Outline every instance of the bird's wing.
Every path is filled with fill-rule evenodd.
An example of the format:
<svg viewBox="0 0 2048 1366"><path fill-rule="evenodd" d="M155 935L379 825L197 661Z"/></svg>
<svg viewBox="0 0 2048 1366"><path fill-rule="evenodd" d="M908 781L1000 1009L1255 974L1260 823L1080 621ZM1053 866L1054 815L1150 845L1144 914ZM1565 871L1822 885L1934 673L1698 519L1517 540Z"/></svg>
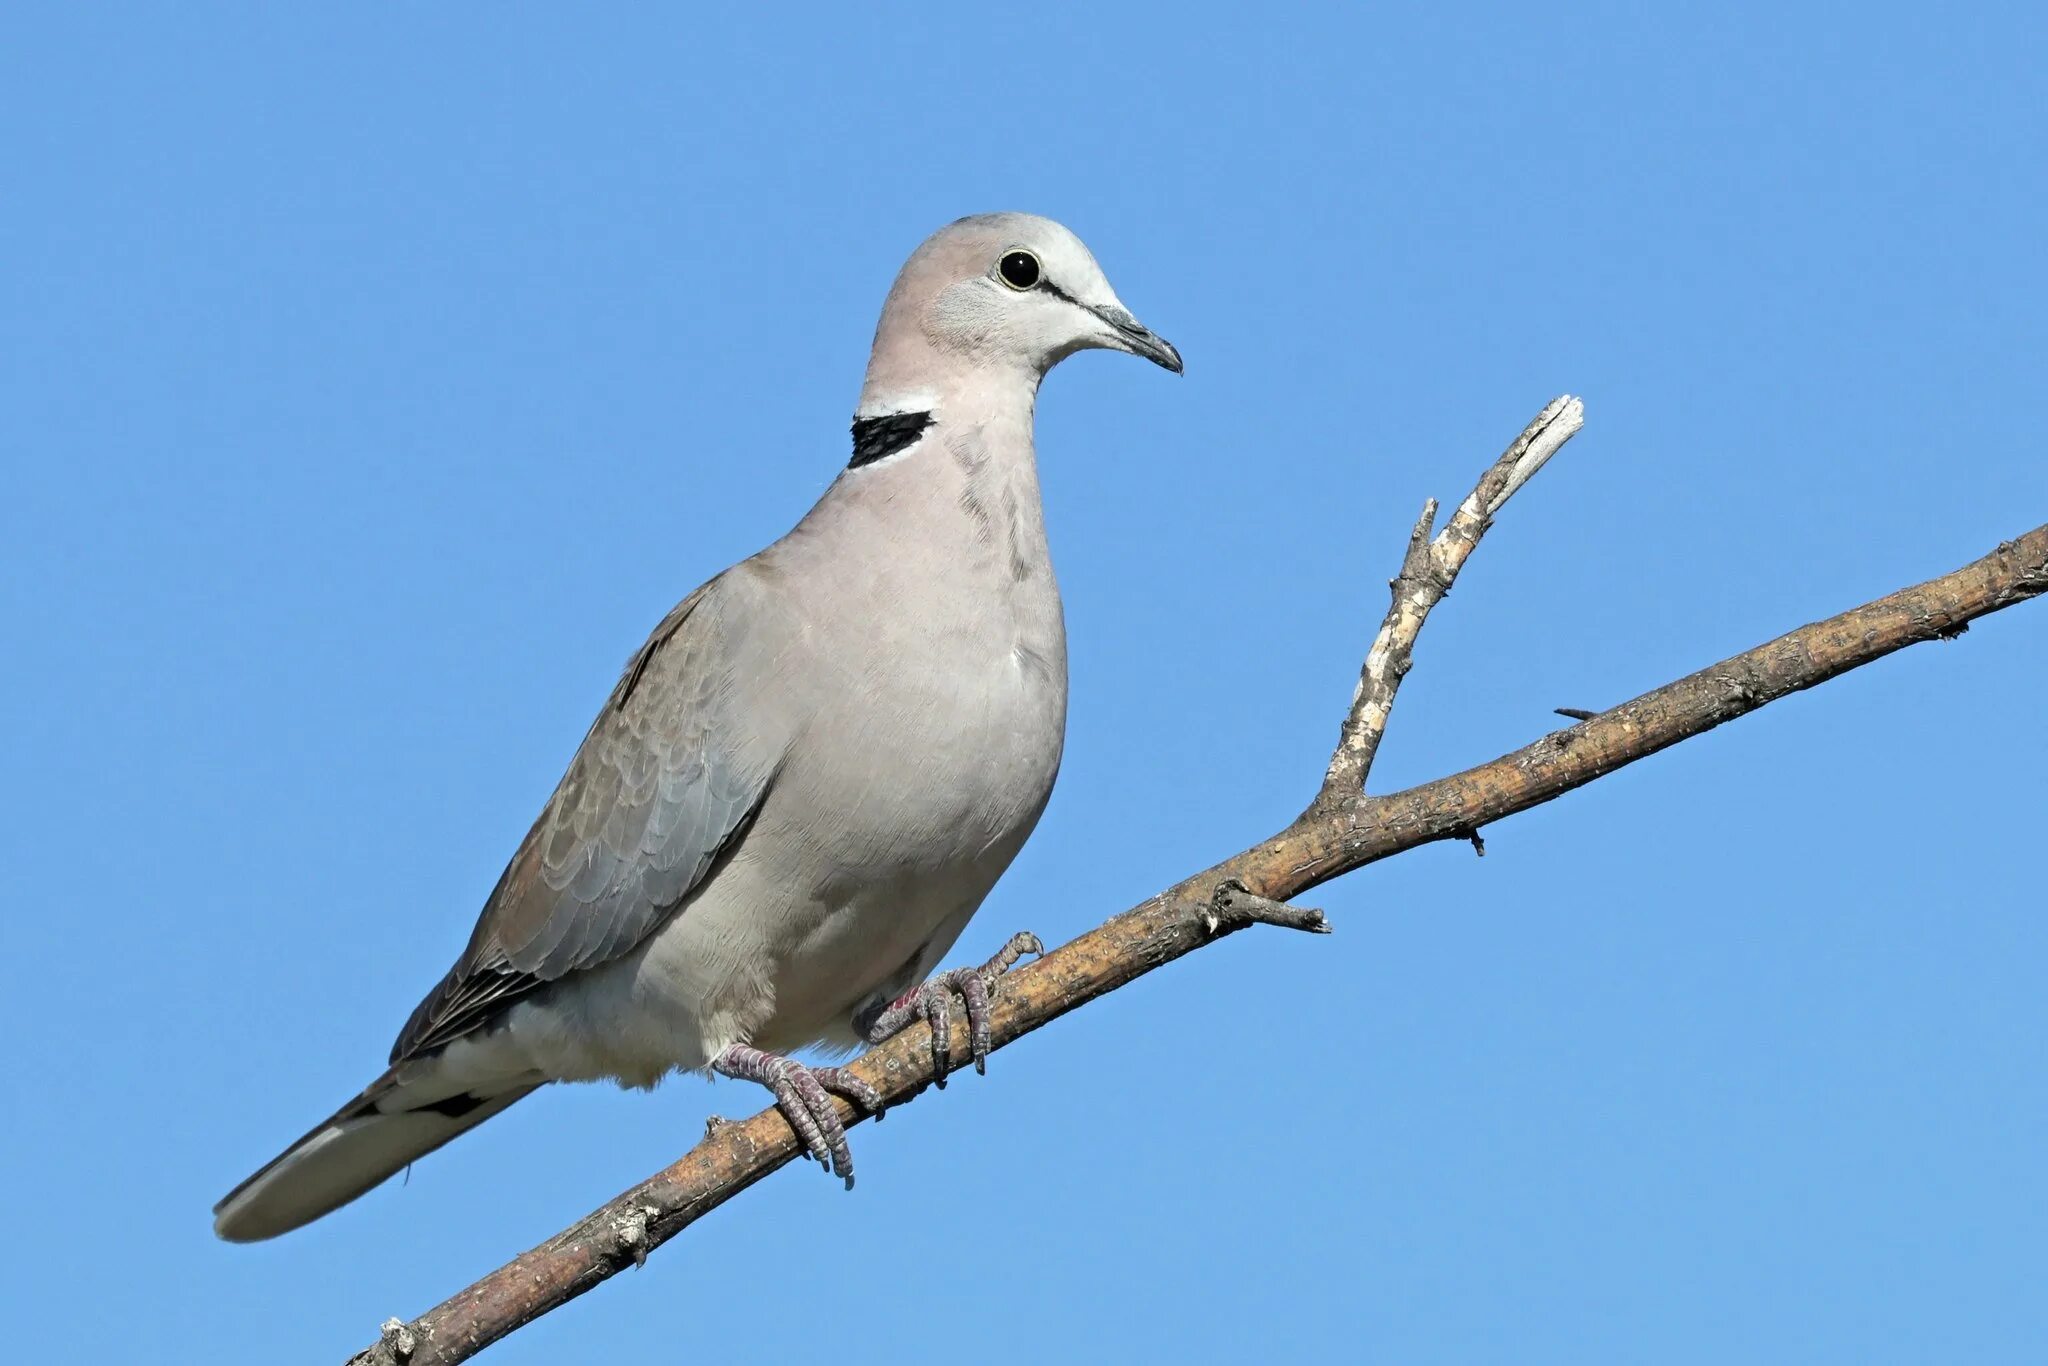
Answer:
<svg viewBox="0 0 2048 1366"><path fill-rule="evenodd" d="M392 1050L393 1063L430 1053L487 1023L514 1000L575 971L600 965L631 950L667 920L745 834L771 783L779 747L742 721L746 699L732 688L727 633L715 578L672 610L630 662L554 793L487 900L467 950L410 1017Z"/></svg>

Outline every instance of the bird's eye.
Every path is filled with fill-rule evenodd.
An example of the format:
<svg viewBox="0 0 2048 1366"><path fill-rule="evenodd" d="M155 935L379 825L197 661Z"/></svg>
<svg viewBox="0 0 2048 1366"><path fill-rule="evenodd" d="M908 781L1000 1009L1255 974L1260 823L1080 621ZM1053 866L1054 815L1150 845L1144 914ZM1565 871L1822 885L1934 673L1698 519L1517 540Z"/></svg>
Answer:
<svg viewBox="0 0 2048 1366"><path fill-rule="evenodd" d="M1017 250L1003 254L998 264L998 271L1004 282L1012 288L1021 291L1030 289L1040 282L1041 275L1040 264L1036 257L1027 251Z"/></svg>

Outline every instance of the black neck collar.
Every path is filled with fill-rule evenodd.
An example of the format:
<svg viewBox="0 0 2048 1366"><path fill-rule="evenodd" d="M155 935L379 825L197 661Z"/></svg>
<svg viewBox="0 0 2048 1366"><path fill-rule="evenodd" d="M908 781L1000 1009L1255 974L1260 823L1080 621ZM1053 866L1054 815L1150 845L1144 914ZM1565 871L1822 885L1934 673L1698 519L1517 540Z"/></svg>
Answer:
<svg viewBox="0 0 2048 1366"><path fill-rule="evenodd" d="M852 455L847 468L856 469L901 451L917 441L935 420L929 410L855 418L851 426L853 445Z"/></svg>

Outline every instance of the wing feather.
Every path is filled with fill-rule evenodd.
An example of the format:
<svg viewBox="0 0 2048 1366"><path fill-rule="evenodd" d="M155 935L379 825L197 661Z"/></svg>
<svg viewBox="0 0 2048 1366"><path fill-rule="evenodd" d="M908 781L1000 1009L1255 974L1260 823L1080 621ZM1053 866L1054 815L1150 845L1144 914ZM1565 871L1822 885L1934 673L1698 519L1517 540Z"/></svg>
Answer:
<svg viewBox="0 0 2048 1366"><path fill-rule="evenodd" d="M488 898L468 947L447 975L417 1008L394 1044L392 1061L421 1056L487 1024L512 1002L567 974L600 965L627 953L675 914L744 833L767 793L775 765L774 747L736 719L725 622L716 578L673 609L631 660L555 791Z"/></svg>

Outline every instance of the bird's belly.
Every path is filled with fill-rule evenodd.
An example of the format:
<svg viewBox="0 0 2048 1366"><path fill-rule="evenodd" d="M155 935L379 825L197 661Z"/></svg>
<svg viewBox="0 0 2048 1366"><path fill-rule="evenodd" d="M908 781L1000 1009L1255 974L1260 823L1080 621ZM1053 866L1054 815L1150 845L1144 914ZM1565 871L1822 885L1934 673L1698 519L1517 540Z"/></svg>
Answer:
<svg viewBox="0 0 2048 1366"><path fill-rule="evenodd" d="M549 1074L649 1084L670 1070L704 1067L724 1046L741 1041L782 1053L814 1043L847 1048L858 1042L849 1025L855 1008L878 994L895 995L930 973L1022 846L1049 797L1059 762L1065 697L1021 674L974 711L933 707L921 723L915 706L892 713L909 724L885 727L852 716L820 717L820 724L866 728L867 745L804 749L778 776L756 821L733 854L670 921L622 959L579 977L564 1008L576 1014L576 1054L541 1063Z"/></svg>
<svg viewBox="0 0 2048 1366"><path fill-rule="evenodd" d="M934 728L903 744L918 757L906 765L899 751L883 766L893 777L881 784L870 773L832 775L835 791L815 793L802 809L815 810L819 797L847 815L830 833L810 832L812 880L803 930L776 959L774 1015L762 1023L756 1041L765 1048L787 1049L815 1042L854 1044L848 1022L856 1006L878 994L895 995L930 974L1022 847L1049 798L1059 761L1058 737L1064 718L1033 715L1022 705L1003 709L984 723Z"/></svg>

